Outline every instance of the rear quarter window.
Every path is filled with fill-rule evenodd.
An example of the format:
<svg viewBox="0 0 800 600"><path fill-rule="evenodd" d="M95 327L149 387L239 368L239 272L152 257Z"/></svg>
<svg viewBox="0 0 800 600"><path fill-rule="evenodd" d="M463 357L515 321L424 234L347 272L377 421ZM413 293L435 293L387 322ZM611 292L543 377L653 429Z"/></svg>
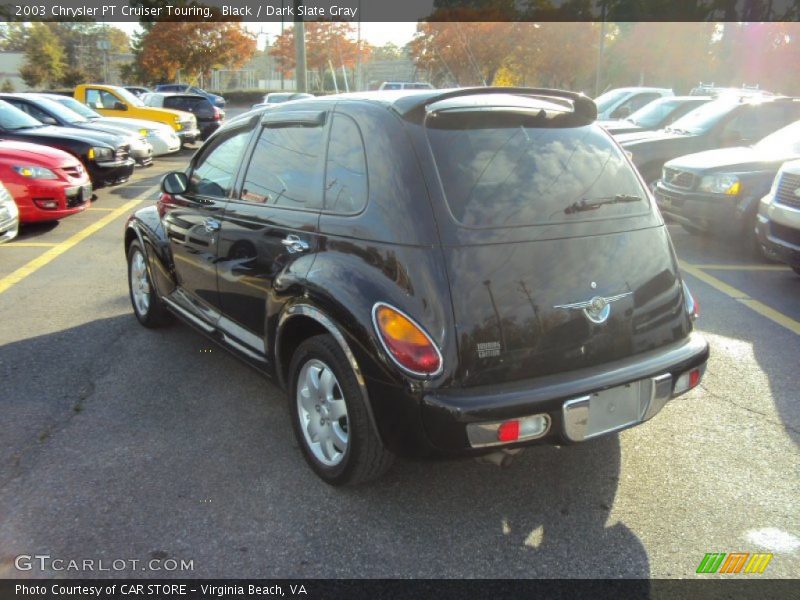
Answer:
<svg viewBox="0 0 800 600"><path fill-rule="evenodd" d="M459 223L469 228L490 228L539 225L645 215L651 210L648 197L627 159L608 135L595 124L579 127L547 127L541 115L531 112L523 113L491 111L442 113L426 120L426 132L450 212Z"/></svg>

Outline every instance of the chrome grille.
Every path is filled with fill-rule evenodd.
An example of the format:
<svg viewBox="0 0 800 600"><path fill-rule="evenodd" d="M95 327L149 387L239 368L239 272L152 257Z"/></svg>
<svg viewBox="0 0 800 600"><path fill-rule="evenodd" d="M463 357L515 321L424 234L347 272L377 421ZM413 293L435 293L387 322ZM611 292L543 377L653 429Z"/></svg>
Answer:
<svg viewBox="0 0 800 600"><path fill-rule="evenodd" d="M800 175L795 175L788 173L783 173L778 184L775 196L775 202L781 204L795 208L800 208Z"/></svg>
<svg viewBox="0 0 800 600"><path fill-rule="evenodd" d="M665 183L674 187L686 189L691 189L694 185L695 176L692 173L672 168L665 167L663 171L663 179Z"/></svg>
<svg viewBox="0 0 800 600"><path fill-rule="evenodd" d="M125 160L129 157L130 151L129 145L122 145L116 148L115 155L115 159L118 161Z"/></svg>
<svg viewBox="0 0 800 600"><path fill-rule="evenodd" d="M64 167L61 169L69 176L74 178L78 178L82 175L83 171L82 167L79 165Z"/></svg>

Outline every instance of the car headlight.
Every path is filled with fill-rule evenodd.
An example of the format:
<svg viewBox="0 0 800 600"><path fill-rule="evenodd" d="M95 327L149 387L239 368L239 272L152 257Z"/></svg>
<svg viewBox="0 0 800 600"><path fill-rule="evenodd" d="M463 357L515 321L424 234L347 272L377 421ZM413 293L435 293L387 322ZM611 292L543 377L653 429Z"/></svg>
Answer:
<svg viewBox="0 0 800 600"><path fill-rule="evenodd" d="M725 174L705 176L701 179L698 190L707 192L730 195L734 196L739 194L741 190L741 184L739 178L734 175Z"/></svg>
<svg viewBox="0 0 800 600"><path fill-rule="evenodd" d="M113 159L114 153L111 148L99 147L91 147L88 153L88 158L90 159L99 161L104 160L109 160Z"/></svg>
<svg viewBox="0 0 800 600"><path fill-rule="evenodd" d="M12 170L24 177L32 179L53 180L58 178L56 174L51 170L44 167L36 166L14 166Z"/></svg>

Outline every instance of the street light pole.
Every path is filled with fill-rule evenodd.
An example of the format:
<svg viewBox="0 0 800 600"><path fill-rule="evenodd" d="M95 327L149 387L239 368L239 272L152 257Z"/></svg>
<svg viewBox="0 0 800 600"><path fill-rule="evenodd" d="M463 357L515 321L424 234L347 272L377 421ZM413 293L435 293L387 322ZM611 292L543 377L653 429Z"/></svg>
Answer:
<svg viewBox="0 0 800 600"><path fill-rule="evenodd" d="M596 70L594 96L597 97L600 93L601 73L604 54L606 31L606 1L604 0L601 5L601 29L599 49Z"/></svg>
<svg viewBox="0 0 800 600"><path fill-rule="evenodd" d="M299 7L300 7L302 0L294 0L295 15L295 37L296 69L296 91L302 93L307 92L306 59L305 44L304 25Z"/></svg>

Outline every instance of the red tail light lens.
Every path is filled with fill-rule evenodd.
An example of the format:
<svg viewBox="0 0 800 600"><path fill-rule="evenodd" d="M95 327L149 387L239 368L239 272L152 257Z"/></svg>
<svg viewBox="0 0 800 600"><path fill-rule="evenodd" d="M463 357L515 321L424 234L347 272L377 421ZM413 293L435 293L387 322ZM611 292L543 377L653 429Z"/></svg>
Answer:
<svg viewBox="0 0 800 600"><path fill-rule="evenodd" d="M500 442L510 442L518 440L520 436L520 422L517 420L503 422L498 428L497 433L497 440Z"/></svg>
<svg viewBox="0 0 800 600"><path fill-rule="evenodd" d="M373 310L373 318L375 327L386 350L392 358L402 369L411 374L425 376L436 374L441 370L442 362L441 354L431 339L416 323L399 311L385 304L376 304Z"/></svg>
<svg viewBox="0 0 800 600"><path fill-rule="evenodd" d="M214 114L214 120L218 120L217 121L221 119L221 113L220 109L215 106L214 108L213 106Z"/></svg>

